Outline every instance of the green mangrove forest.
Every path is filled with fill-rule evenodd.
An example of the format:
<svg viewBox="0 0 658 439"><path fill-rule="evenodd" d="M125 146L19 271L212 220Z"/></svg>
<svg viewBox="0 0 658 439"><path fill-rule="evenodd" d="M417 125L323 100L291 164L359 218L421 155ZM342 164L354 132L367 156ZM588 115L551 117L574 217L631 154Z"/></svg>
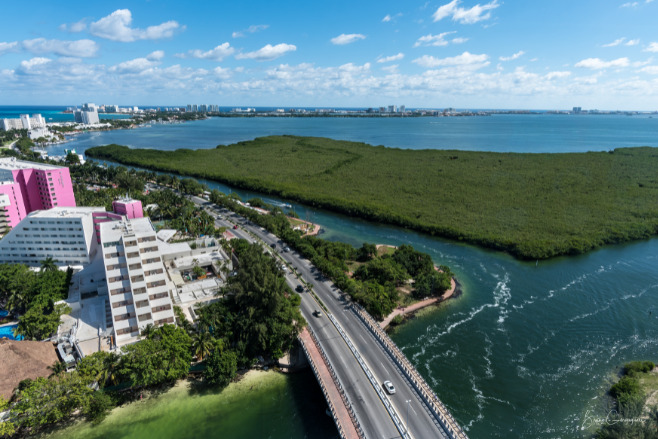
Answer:
<svg viewBox="0 0 658 439"><path fill-rule="evenodd" d="M623 148L604 152L538 154L530 153L503 153L449 150L406 150L324 138L288 136L272 136L209 149L165 151L150 149L133 149L118 145L108 145L87 149L86 154L90 157L161 171L217 181L237 187L274 195L353 216L412 229L437 236L506 252L523 259L542 259L563 255L579 254L604 245L648 238L658 233L658 149L649 147Z"/></svg>

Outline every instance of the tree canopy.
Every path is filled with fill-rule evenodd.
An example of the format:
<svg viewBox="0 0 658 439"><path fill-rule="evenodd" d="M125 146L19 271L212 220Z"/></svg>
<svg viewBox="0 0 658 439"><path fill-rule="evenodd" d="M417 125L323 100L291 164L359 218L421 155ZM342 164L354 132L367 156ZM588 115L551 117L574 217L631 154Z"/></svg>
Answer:
<svg viewBox="0 0 658 439"><path fill-rule="evenodd" d="M215 336L226 338L226 346L235 350L242 365L246 365L259 355L268 358L279 358L291 347L292 343L305 324L304 320L299 310L300 297L290 291L275 260L265 253L259 244L245 245L236 243L234 247L240 263L236 276L231 277L222 292L224 300L199 308L200 319L199 324L211 328Z"/></svg>

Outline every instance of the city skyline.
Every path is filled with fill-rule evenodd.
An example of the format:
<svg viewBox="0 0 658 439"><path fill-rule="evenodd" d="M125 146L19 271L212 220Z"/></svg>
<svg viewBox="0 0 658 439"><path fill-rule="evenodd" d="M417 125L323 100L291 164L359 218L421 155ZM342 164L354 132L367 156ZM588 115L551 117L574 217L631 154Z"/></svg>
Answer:
<svg viewBox="0 0 658 439"><path fill-rule="evenodd" d="M71 1L66 8L38 1L28 15L18 4L5 5L6 16L14 18L0 31L0 100L6 105L65 105L87 101L140 105L185 105L192 101L219 103L223 106L371 107L400 102L412 107L569 109L575 106L604 110L655 110L658 91L658 38L652 28L658 5L654 0L582 2L576 5L562 0L542 4L514 1L443 0L402 4L390 1L367 3L334 2L330 7L299 2L282 4L252 2L248 5L201 2L194 8L181 8L179 2L145 1L110 6Z"/></svg>

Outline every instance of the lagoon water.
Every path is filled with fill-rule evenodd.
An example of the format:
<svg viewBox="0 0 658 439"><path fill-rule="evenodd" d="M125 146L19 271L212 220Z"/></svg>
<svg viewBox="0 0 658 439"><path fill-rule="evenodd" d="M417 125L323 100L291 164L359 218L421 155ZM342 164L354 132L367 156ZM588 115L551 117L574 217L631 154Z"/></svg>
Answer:
<svg viewBox="0 0 658 439"><path fill-rule="evenodd" d="M169 150L181 148L212 148L220 144L230 144L263 136L288 134L304 136L315 136L362 142L390 147L414 149L446 149L479 150L502 152L569 152L599 151L631 146L658 146L658 116L646 115L629 116L615 115L571 115L533 114L529 115L495 115L491 116L439 118L429 117L405 118L339 118L335 117L311 118L215 118L178 124L154 124L150 127L99 133L80 134L64 146L53 147L56 154L65 148L74 148L79 153L92 146L114 143L140 148L155 148Z"/></svg>
<svg viewBox="0 0 658 439"><path fill-rule="evenodd" d="M436 309L426 311L391 335L472 438L575 438L587 433L587 418L607 414L605 392L623 362L639 359L658 360L658 239L608 247L585 255L530 263L517 261L504 254L474 248L396 228L371 223L293 204L298 214L322 225L324 238L345 241L359 246L363 241L396 245L406 243L430 254L437 263L450 265L463 285L463 294ZM658 146L658 118L618 116L508 115L445 119L214 119L177 125L155 125L151 128L80 135L71 143L53 148L75 147L79 152L91 146L112 143L167 149L186 147L209 147L271 134L317 135L404 148L454 148L491 151L566 152L609 149L626 146ZM256 407L244 407L242 422L268 422L267 417ZM312 437L309 429L292 431L287 437ZM211 186L227 192L232 189L212 182ZM257 195L237 190L244 198Z"/></svg>

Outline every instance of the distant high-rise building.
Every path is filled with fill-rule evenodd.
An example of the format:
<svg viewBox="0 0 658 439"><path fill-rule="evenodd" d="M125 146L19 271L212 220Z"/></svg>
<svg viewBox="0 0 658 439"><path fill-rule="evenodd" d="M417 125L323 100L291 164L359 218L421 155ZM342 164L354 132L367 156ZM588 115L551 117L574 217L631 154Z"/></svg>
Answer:
<svg viewBox="0 0 658 439"><path fill-rule="evenodd" d="M22 114L19 118L11 119L0 119L0 128L1 128L7 131L13 129L24 129L29 130L39 128L46 128L46 122L41 114L33 114L31 117L27 114Z"/></svg>
<svg viewBox="0 0 658 439"><path fill-rule="evenodd" d="M573 107L573 110L572 110L574 114L580 114L582 111L582 107Z"/></svg>
<svg viewBox="0 0 658 439"><path fill-rule="evenodd" d="M399 108L399 112L401 113L405 113L406 111L406 107L405 105L401 105Z"/></svg>
<svg viewBox="0 0 658 439"><path fill-rule="evenodd" d="M394 105L389 105L388 108L388 112L391 113L396 113L397 111L397 107Z"/></svg>
<svg viewBox="0 0 658 439"><path fill-rule="evenodd" d="M84 103L81 109L74 110L74 122L79 123L90 125L99 123L98 108L94 103Z"/></svg>
<svg viewBox="0 0 658 439"><path fill-rule="evenodd" d="M192 107L192 112L198 112L198 106L197 104L193 104Z"/></svg>
<svg viewBox="0 0 658 439"><path fill-rule="evenodd" d="M21 122L24 129L30 130L31 128L31 126L30 122L29 115L25 114L21 114L20 117Z"/></svg>

